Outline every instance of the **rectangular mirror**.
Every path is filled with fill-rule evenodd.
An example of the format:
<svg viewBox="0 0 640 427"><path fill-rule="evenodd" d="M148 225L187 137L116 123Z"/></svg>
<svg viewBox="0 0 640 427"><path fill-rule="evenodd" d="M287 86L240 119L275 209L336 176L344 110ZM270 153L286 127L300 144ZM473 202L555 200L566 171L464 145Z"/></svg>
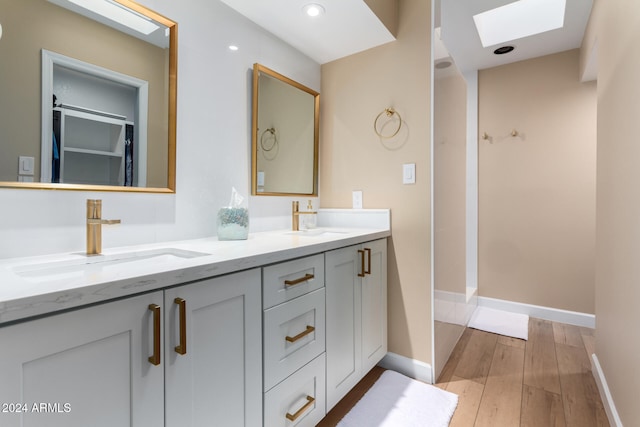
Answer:
<svg viewBox="0 0 640 427"><path fill-rule="evenodd" d="M254 64L253 71L252 169L252 195L287 196L317 196L318 188L319 93L272 70L259 64Z"/></svg>
<svg viewBox="0 0 640 427"><path fill-rule="evenodd" d="M175 192L177 45L177 27L176 23L130 0L2 0L0 4L0 20L3 30L0 47L0 88L1 92L0 137L3 154L0 158L0 187L106 191Z"/></svg>

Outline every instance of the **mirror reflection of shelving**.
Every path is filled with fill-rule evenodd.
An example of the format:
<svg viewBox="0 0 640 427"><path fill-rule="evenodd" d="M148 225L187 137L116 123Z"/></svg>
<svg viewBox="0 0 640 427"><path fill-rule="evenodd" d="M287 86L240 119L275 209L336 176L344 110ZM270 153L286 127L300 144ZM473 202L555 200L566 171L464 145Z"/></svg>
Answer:
<svg viewBox="0 0 640 427"><path fill-rule="evenodd" d="M54 112L54 132L58 141L59 175L58 182L73 184L114 185L118 186L131 185L134 179L133 165L136 153L132 149L127 153L125 141L133 139L133 122L127 121L125 117L76 107L74 109L55 107ZM56 132L56 122L59 123L59 132Z"/></svg>

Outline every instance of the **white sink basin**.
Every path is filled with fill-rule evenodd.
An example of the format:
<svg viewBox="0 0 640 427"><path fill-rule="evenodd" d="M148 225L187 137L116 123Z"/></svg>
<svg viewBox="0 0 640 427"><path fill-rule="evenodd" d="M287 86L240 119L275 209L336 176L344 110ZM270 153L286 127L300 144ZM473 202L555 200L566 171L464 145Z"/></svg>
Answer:
<svg viewBox="0 0 640 427"><path fill-rule="evenodd" d="M13 268L14 273L24 278L36 281L61 279L80 275L93 274L97 272L115 272L123 268L123 264L134 268L164 265L172 261L193 258L210 255L206 253L190 251L174 248L161 248L151 250L105 255L95 255L91 256L79 255L75 259L18 266Z"/></svg>

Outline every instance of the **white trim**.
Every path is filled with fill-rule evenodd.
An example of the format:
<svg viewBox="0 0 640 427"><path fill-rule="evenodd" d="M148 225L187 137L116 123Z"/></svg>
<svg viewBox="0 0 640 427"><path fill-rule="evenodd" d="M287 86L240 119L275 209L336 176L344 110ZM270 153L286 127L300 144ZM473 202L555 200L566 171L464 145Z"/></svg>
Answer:
<svg viewBox="0 0 640 427"><path fill-rule="evenodd" d="M623 427L623 425L618 414L611 394L603 371L596 354L592 354L591 359L592 373L596 382L607 416L609 423L614 427Z"/></svg>
<svg viewBox="0 0 640 427"><path fill-rule="evenodd" d="M388 352L378 364L381 367L395 371L412 378L429 384L433 384L432 367L430 364L393 353Z"/></svg>
<svg viewBox="0 0 640 427"><path fill-rule="evenodd" d="M463 326L467 325L477 305L475 301L470 302L467 293L461 293L438 290L434 290L434 299L433 317L435 321L450 323ZM471 290L475 293L475 289Z"/></svg>
<svg viewBox="0 0 640 427"><path fill-rule="evenodd" d="M571 311L548 307L534 305L497 299L479 296L478 299L478 306L482 306L514 313L525 314L533 317L557 322L586 327L594 329L596 320L595 315L591 314Z"/></svg>
<svg viewBox="0 0 640 427"><path fill-rule="evenodd" d="M430 79L429 86L430 96L429 102L430 114L429 119L431 124L429 133L430 143L429 149L430 185L429 214L430 218L429 265L431 266L430 271L429 282L430 324L431 328L430 333L431 361L436 361L435 328L435 227L435 161L434 157L435 149L434 143L435 133L434 127L435 117L435 100L434 96L435 84L434 80L435 72L435 59L431 59L430 64ZM430 41L430 57L435 58L435 44L435 40L441 38L435 35L435 19L436 11L435 2L431 1L430 21L431 34ZM436 378L436 367L434 363L430 370L429 377ZM431 384L433 381L426 381Z"/></svg>

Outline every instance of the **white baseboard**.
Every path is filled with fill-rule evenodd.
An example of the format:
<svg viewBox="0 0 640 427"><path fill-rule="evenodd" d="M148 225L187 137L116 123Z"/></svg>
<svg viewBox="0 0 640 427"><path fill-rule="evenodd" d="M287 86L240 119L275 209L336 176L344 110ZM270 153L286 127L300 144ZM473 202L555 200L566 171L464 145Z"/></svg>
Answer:
<svg viewBox="0 0 640 427"><path fill-rule="evenodd" d="M433 384L432 368L430 364L393 353L388 352L378 364L381 367L395 371L414 379L430 384Z"/></svg>
<svg viewBox="0 0 640 427"><path fill-rule="evenodd" d="M478 296L478 306L482 306L499 310L528 315L532 317L579 326L595 329L595 316L596 315L553 308L534 305L497 299Z"/></svg>
<svg viewBox="0 0 640 427"><path fill-rule="evenodd" d="M596 355L597 354L591 354L591 360L592 372L596 382L610 425L614 427L623 427L623 426L618 414L605 377Z"/></svg>

